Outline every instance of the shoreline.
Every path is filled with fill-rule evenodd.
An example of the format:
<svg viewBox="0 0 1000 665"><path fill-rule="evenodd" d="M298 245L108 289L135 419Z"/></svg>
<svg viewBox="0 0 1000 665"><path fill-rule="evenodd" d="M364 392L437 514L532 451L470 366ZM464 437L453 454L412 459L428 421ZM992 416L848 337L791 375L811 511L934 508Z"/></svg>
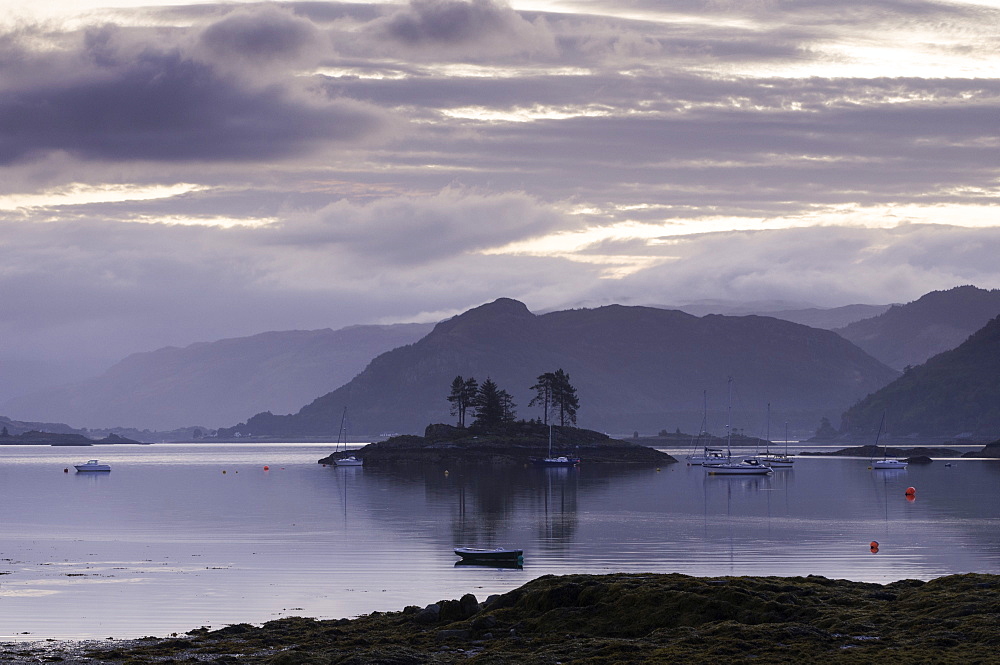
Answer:
<svg viewBox="0 0 1000 665"><path fill-rule="evenodd" d="M545 575L503 594L480 600L471 594L421 607L411 606L392 612L374 612L351 619L280 618L257 626L239 623L216 630L196 628L183 635L161 638L0 642L0 663L156 663L176 661L284 665L308 665L324 663L544 663L585 661L595 663L687 662L691 663L816 661L844 663L996 662L1000 639L1000 575L969 573L945 576L926 581L905 579L884 584L832 579L810 575L803 577L696 577L679 574L612 573L605 575Z"/></svg>

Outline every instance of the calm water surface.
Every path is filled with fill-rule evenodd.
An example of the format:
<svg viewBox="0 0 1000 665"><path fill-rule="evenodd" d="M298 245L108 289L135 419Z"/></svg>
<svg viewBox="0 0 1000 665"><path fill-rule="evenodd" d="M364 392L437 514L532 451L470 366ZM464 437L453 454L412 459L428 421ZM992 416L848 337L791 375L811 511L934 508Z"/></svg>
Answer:
<svg viewBox="0 0 1000 665"><path fill-rule="evenodd" d="M794 469L765 478L707 476L702 468L679 464L639 470L517 468L503 470L334 468L315 463L332 449L329 445L164 444L82 448L0 446L0 640L119 638L180 633L202 625L217 628L237 622L259 623L289 615L335 618L424 604L473 592L481 599L549 573L678 572L693 575L815 575L878 582L969 572L1000 573L999 461L979 460L942 461L897 472L869 471L867 460L799 458ZM516 546L526 550L523 570L456 565L452 548L457 545ZM77 474L71 466L92 456L112 464L111 474ZM908 502L903 491L915 486L917 499ZM880 541L879 554L869 553L870 540Z"/></svg>

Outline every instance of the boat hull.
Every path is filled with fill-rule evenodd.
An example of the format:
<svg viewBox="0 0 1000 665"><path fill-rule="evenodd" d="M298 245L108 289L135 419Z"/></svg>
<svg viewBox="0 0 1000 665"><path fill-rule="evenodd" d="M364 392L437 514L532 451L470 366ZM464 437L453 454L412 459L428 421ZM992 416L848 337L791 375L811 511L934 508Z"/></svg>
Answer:
<svg viewBox="0 0 1000 665"><path fill-rule="evenodd" d="M532 460L533 464L537 466L550 467L570 467L578 465L581 462L579 458L556 457L558 458L550 458L536 459Z"/></svg>
<svg viewBox="0 0 1000 665"><path fill-rule="evenodd" d="M706 470L709 475L766 475L772 473L771 468L754 459L750 459L737 463L729 463L710 466L705 466Z"/></svg>
<svg viewBox="0 0 1000 665"><path fill-rule="evenodd" d="M90 460L86 463L73 466L79 472L111 472L111 465L99 463L98 460Z"/></svg>
<svg viewBox="0 0 1000 665"><path fill-rule="evenodd" d="M872 469L905 469L909 463L897 460L885 459L887 460L877 460L872 463Z"/></svg>
<svg viewBox="0 0 1000 665"><path fill-rule="evenodd" d="M484 548L459 547L454 549L455 554L461 557L462 561L473 562L492 562L499 561L516 562L523 559L523 550L519 549L497 548L490 549Z"/></svg>

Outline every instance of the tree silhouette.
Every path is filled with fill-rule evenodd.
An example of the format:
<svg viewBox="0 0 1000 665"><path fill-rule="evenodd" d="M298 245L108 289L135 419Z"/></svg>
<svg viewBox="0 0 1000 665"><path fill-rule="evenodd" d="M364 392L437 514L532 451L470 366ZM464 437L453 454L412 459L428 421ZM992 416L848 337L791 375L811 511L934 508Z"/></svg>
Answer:
<svg viewBox="0 0 1000 665"><path fill-rule="evenodd" d="M553 374L552 401L554 408L558 410L560 425L576 424L576 416L579 405L575 387L571 385L569 375L560 368Z"/></svg>
<svg viewBox="0 0 1000 665"><path fill-rule="evenodd" d="M503 428L505 424L514 421L516 415L514 409L515 405L510 395L507 391L500 389L492 379L488 378L480 385L473 404L476 416L473 426L486 431L495 431Z"/></svg>
<svg viewBox="0 0 1000 665"><path fill-rule="evenodd" d="M451 415L457 415L459 420L458 423L459 427L465 427L465 422L467 410L472 407L479 389L477 381L472 377L465 379L460 376L456 376L451 385L451 392L448 397L448 401L452 403L451 410Z"/></svg>
<svg viewBox="0 0 1000 665"><path fill-rule="evenodd" d="M535 391L535 395L529 403L529 407L539 405L543 406L543 424L548 424L549 412L552 403L553 391L553 387L555 383L555 374L550 371L539 376L535 385L530 388Z"/></svg>

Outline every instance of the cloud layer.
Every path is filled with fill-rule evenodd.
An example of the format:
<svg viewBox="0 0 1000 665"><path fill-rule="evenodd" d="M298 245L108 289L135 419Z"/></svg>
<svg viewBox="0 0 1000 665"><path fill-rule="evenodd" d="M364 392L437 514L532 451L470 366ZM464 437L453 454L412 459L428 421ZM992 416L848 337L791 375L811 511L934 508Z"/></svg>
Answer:
<svg viewBox="0 0 1000 665"><path fill-rule="evenodd" d="M30 383L75 377L132 352L269 330L441 318L503 295L520 299L533 309L604 303L680 303L704 298L783 299L827 305L897 302L961 283L1000 288L996 259L1000 173L1000 10L985 3L919 2L587 2L554 14L486 0L414 0L408 4L271 3L151 7L0 25L0 283L0 363Z"/></svg>

